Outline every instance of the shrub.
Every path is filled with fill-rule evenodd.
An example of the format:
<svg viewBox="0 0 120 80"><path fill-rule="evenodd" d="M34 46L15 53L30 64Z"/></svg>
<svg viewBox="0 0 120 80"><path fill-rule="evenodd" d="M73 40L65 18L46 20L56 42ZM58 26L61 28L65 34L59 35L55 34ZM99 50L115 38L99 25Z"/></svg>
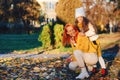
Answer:
<svg viewBox="0 0 120 80"><path fill-rule="evenodd" d="M54 27L54 33L55 39L54 37L55 41L55 45L54 43L55 48L59 48L63 47L62 43L62 39L63 29L63 25L59 24L56 24Z"/></svg>
<svg viewBox="0 0 120 80"><path fill-rule="evenodd" d="M41 41L42 43L42 47L45 49L47 49L51 47L51 34L50 36L51 33L49 25L45 25L45 27L44 25L42 31L39 36L38 41Z"/></svg>

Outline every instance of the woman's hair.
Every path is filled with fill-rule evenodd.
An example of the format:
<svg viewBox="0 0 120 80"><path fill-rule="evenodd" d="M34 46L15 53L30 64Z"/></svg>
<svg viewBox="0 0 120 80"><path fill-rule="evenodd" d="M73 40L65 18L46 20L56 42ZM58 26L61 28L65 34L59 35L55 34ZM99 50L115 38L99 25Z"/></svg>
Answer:
<svg viewBox="0 0 120 80"><path fill-rule="evenodd" d="M67 34L67 29L69 26L73 27L74 31L75 29L76 34L75 38L74 38L76 42L78 31L77 27L73 26L75 25L70 24L66 24L64 28L63 37L62 42L64 46L70 45L70 40L71 36Z"/></svg>
<svg viewBox="0 0 120 80"><path fill-rule="evenodd" d="M85 32L89 30L88 25L90 22L92 24L96 32L97 32L97 29L96 29L94 24L89 20L85 17L83 17L82 27L84 32ZM78 28L77 23L78 25L78 20L76 19L75 24Z"/></svg>

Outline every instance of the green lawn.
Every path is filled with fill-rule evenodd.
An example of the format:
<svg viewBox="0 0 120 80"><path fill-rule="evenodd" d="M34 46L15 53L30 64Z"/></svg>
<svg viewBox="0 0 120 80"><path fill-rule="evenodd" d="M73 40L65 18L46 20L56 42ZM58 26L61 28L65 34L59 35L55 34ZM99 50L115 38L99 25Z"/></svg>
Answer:
<svg viewBox="0 0 120 80"><path fill-rule="evenodd" d="M26 34L17 35L15 34L0 34L0 53L14 52L17 51L17 53L24 53L24 51L27 51L29 53L34 52L35 54L35 51L40 52L42 50L41 45L43 45L39 42L38 41L38 35L40 34L30 34L32 35ZM120 44L120 33L116 33L112 34L102 34L98 35L100 36L100 41L102 50L103 50L110 47L115 45L116 44ZM46 51L46 52L51 53L57 53L64 52L68 52L70 51L71 53L71 48L62 48L60 49L54 49Z"/></svg>
<svg viewBox="0 0 120 80"><path fill-rule="evenodd" d="M7 34L0 34L0 53L13 52L11 51L18 50L16 51L21 50L27 50L39 47L42 45L40 44L42 43L38 42L38 34L30 34L32 35L26 34L17 35L15 34L9 34L11 35Z"/></svg>

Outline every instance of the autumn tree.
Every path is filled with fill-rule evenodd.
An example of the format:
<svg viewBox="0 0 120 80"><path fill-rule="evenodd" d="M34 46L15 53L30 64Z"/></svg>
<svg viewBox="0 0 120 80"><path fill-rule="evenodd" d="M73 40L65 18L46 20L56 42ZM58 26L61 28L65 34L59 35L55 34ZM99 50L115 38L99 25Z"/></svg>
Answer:
<svg viewBox="0 0 120 80"><path fill-rule="evenodd" d="M100 31L102 31L107 30L105 28L105 24L107 24L109 20L115 20L115 18L114 11L116 7L116 3L109 1L111 2L107 2L103 0L96 0L96 2L95 2L92 0L87 0L86 4L85 2L86 6L85 5L86 9L86 15L88 18L89 19L94 23L95 23L95 24ZM86 5L89 4L91 5Z"/></svg>
<svg viewBox="0 0 120 80"><path fill-rule="evenodd" d="M117 3L117 8L120 9L120 0L117 0L118 4Z"/></svg>
<svg viewBox="0 0 120 80"><path fill-rule="evenodd" d="M81 0L59 0L59 1L56 5L56 9L55 9L57 16L57 18L66 23L74 23L75 19L74 13L75 15L75 8L77 8L81 6L83 4L79 1Z"/></svg>
<svg viewBox="0 0 120 80"><path fill-rule="evenodd" d="M27 33L31 33L33 28L29 27L30 23L33 23L34 26L36 22L39 22L40 14L40 8L41 8L37 1L35 0L0 0L0 20L2 25L0 25L1 26L4 28L4 27L9 28L10 28L9 31L12 32L19 32L19 31L16 30L20 30L20 32L20 33L24 32ZM10 23L14 24L15 25L11 25L12 24ZM9 25L7 24L11 24ZM17 29L18 28L20 29Z"/></svg>
<svg viewBox="0 0 120 80"><path fill-rule="evenodd" d="M11 6L12 0L7 1L9 0L0 0L0 21L8 21L9 17L10 19L11 13L11 8L10 10Z"/></svg>
<svg viewBox="0 0 120 80"><path fill-rule="evenodd" d="M40 6L36 0L0 0L0 17L1 21L5 21L9 22L9 19L13 19L13 21L14 21L19 18L19 19L23 19L24 21L24 19L33 20L38 20L38 19L40 15Z"/></svg>

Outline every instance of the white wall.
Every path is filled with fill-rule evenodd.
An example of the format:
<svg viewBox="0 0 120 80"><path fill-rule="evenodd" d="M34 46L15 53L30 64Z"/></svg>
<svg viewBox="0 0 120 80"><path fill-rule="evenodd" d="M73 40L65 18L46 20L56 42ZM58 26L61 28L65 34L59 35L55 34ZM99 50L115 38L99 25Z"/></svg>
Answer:
<svg viewBox="0 0 120 80"><path fill-rule="evenodd" d="M47 18L51 19L54 18L55 20L56 16L55 9L56 2L60 1L58 0L37 0L38 2L41 6L42 11L46 14Z"/></svg>

